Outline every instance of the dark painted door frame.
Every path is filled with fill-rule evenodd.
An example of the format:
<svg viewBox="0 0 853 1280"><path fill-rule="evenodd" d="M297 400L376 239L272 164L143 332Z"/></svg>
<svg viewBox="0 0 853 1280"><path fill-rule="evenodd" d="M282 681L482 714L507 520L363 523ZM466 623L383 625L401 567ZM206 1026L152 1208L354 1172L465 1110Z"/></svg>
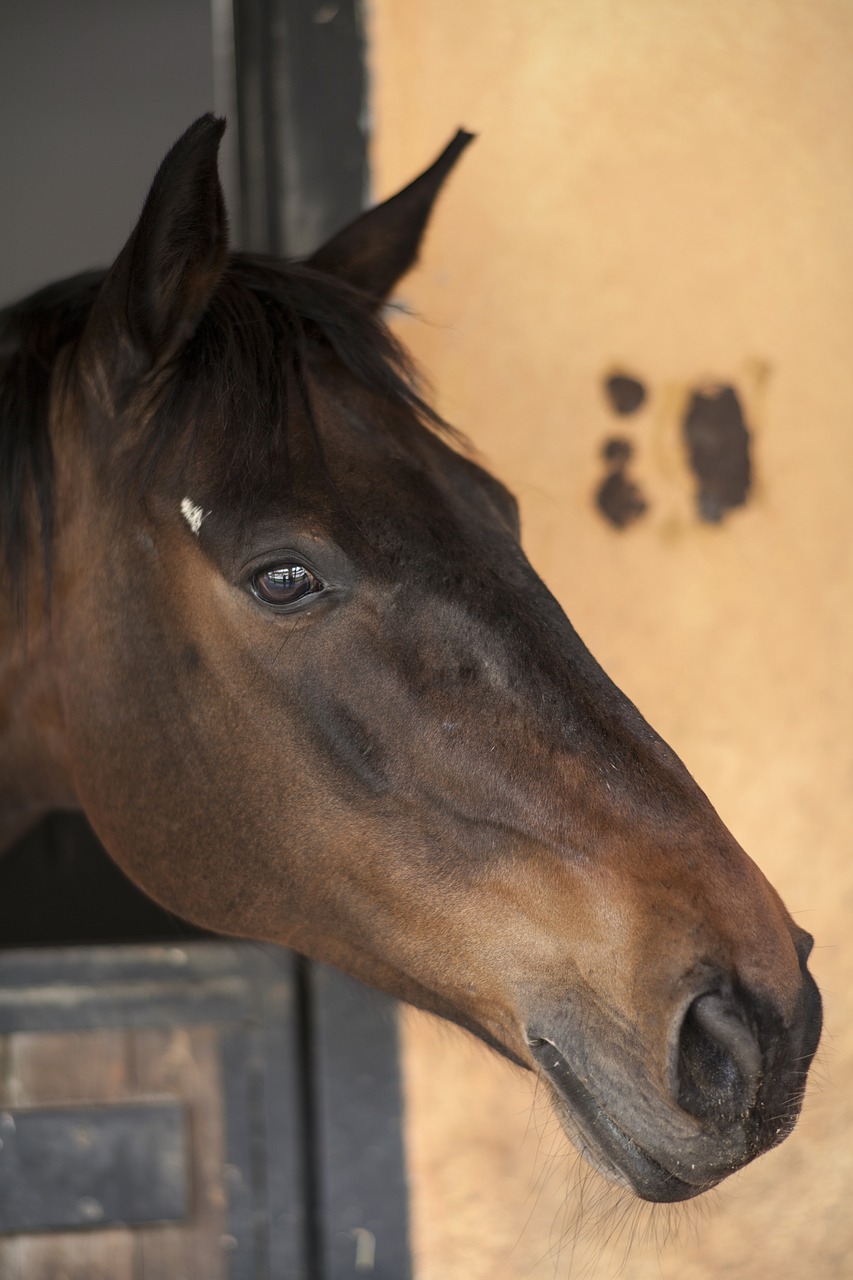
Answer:
<svg viewBox="0 0 853 1280"><path fill-rule="evenodd" d="M367 85L362 4L357 0L214 0L215 47L223 107L232 120L230 191L235 242L245 249L297 257L310 252L362 210L368 193ZM407 1280L411 1273L408 1238L406 1177L402 1135L402 1090L395 1001L368 991L333 971L301 960L296 969L302 1025L303 1078L309 1082L306 1122L313 1165L309 1189L309 1228L319 1263L318 1280L337 1280L369 1274L391 1280ZM364 1221L376 1229L360 1235Z"/></svg>
<svg viewBox="0 0 853 1280"><path fill-rule="evenodd" d="M328 4L322 0L214 0L216 60L221 106L237 125L232 134L230 201L240 206L234 229L241 248L288 256L305 255L357 214L365 203L368 181L365 46L361 4L354 0Z"/></svg>

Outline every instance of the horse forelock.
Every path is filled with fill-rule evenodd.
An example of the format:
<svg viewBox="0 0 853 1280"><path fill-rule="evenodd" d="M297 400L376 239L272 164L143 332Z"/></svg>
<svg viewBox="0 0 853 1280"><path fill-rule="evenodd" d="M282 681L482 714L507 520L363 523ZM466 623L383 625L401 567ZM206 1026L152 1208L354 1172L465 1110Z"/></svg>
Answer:
<svg viewBox="0 0 853 1280"><path fill-rule="evenodd" d="M311 371L316 355L330 356L346 377L400 411L396 420L454 435L424 397L417 372L405 351L375 312L374 301L351 287L306 266L237 253L232 260L196 330L152 390L155 409L131 457L132 479L146 486L165 453L201 464L217 500L239 515L249 513L268 489L285 495L292 480L289 465L293 421L297 415L310 433L315 458L325 468L324 450L311 391Z"/></svg>
<svg viewBox="0 0 853 1280"><path fill-rule="evenodd" d="M462 439L429 405L410 357L375 311L375 301L354 288L307 266L239 252L231 257L228 268L193 334L164 368L116 392L114 403L121 408L123 422L116 432L115 489L142 492L153 482L163 456L202 460L219 499L244 516L273 477L279 489L288 482L289 425L297 408L313 436L318 460L324 466L323 449L308 387L309 364L316 352L327 352L353 381L403 412L396 419ZM80 338L106 272L88 272L56 283L0 312L0 537L3 566L14 596L24 591L36 515L45 562L49 564L53 524L53 455L50 435L51 379L61 352Z"/></svg>

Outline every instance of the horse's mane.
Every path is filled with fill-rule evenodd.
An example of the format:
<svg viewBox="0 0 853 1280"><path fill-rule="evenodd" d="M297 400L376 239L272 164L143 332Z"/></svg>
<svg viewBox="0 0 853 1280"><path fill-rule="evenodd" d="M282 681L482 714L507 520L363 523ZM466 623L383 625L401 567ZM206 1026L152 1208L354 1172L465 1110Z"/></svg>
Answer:
<svg viewBox="0 0 853 1280"><path fill-rule="evenodd" d="M129 474L122 478L145 488L165 451L181 436L191 451L203 430L206 450L215 435L216 473L232 501L245 502L248 495L268 489L274 472L281 485L281 464L287 457L288 404L297 396L317 437L308 391L308 362L319 348L328 351L359 384L409 412L409 419L446 433L451 431L425 400L407 354L378 315L375 301L350 286L307 266L254 255L234 254L198 327L151 389L151 401L138 416L143 429L125 463ZM48 420L52 373L61 350L79 338L107 272L88 272L50 285L0 313L0 569L4 566L14 593L20 592L30 546L33 515L40 524L42 546L49 569L53 516L53 462Z"/></svg>
<svg viewBox="0 0 853 1280"><path fill-rule="evenodd" d="M2 550L0 569L5 569L14 596L19 596L29 550L32 504L40 519L41 539L45 557L49 564L53 509L53 460L48 425L51 374L59 351L80 334L106 272L90 272L52 284L0 312L0 543Z"/></svg>

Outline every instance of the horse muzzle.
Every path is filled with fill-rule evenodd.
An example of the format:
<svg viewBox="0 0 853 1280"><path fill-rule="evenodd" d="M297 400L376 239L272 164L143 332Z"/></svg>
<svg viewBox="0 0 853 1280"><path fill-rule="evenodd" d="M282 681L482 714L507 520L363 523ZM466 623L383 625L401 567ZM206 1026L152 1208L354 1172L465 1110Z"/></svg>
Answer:
<svg viewBox="0 0 853 1280"><path fill-rule="evenodd" d="M618 1040L611 1035L608 1050L586 1046L607 1043L608 1037L589 1035L590 1026L575 1039L564 1015L554 1020L560 1031L548 1031L539 1020L528 1028L527 1043L536 1065L547 1080L557 1111L572 1141L605 1177L629 1187L639 1198L656 1202L675 1202L695 1197L782 1141L791 1132L799 1114L807 1074L821 1031L821 1001L817 986L802 963L803 981L797 1011L789 1025L784 1025L769 1002L720 977L689 998L674 1018L664 1081L656 1085L651 1071L643 1068L643 1054L625 1040L624 1062L614 1062Z"/></svg>

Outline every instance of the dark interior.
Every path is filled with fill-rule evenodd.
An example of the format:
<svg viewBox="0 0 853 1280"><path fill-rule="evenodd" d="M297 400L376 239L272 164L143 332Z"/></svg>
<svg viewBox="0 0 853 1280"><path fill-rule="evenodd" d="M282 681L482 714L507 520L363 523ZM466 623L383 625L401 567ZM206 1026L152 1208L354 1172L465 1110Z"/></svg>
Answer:
<svg viewBox="0 0 853 1280"><path fill-rule="evenodd" d="M78 944L175 940L209 936L161 908L140 891L110 859L81 814L52 814L0 859L0 948Z"/></svg>

